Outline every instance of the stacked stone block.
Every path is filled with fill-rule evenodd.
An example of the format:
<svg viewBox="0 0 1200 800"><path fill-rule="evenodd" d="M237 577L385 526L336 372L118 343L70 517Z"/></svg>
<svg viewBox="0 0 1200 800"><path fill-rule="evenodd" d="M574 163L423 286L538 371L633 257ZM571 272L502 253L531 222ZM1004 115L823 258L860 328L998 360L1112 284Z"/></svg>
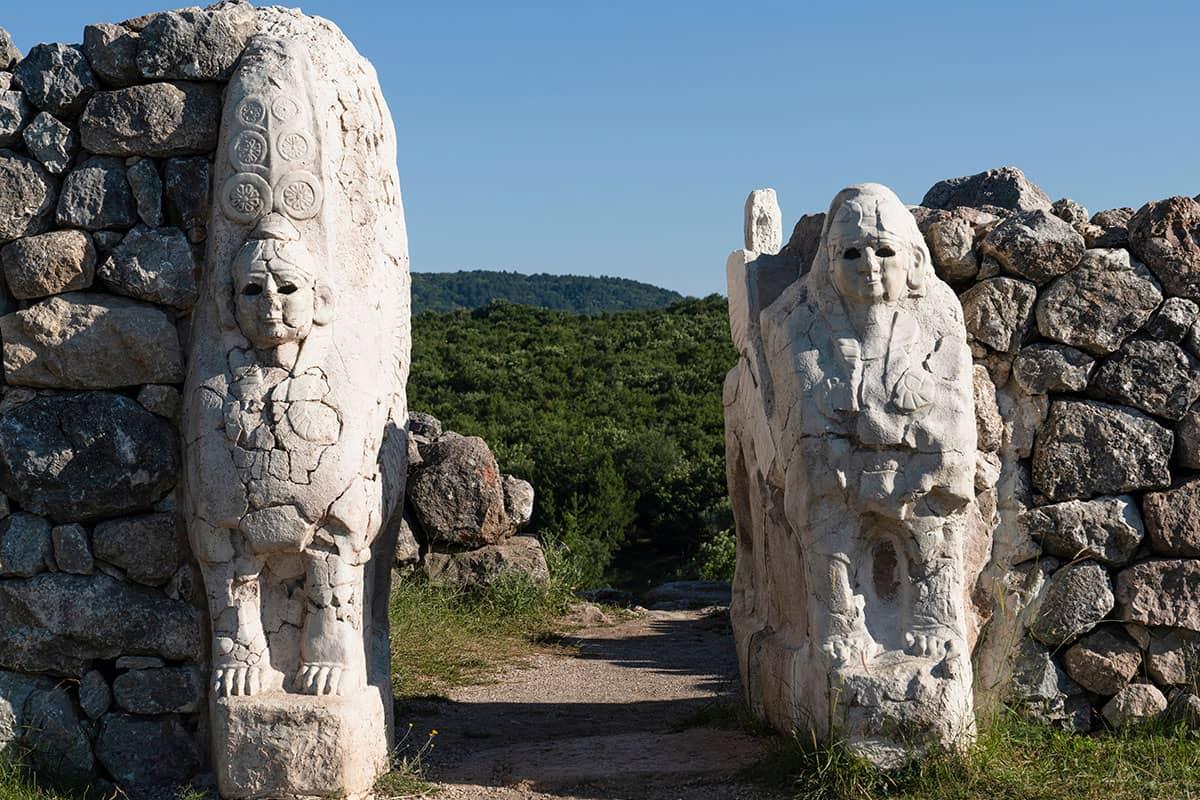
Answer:
<svg viewBox="0 0 1200 800"><path fill-rule="evenodd" d="M995 457L980 458L979 470L1000 472L991 523L995 526L991 562L974 590L977 609L988 620L976 656L976 697L1021 706L1042 719L1083 731L1158 715L1171 704L1181 710L1200 703L1200 334L1200 202L1183 196L1091 215L1069 198L1054 202L1016 168L1009 167L937 183L914 209L938 274L958 292L977 367L977 409L981 451L993 441ZM784 250L811 259L814 217L804 217Z"/></svg>
<svg viewBox="0 0 1200 800"><path fill-rule="evenodd" d="M206 772L207 623L203 590L173 498L181 467L178 420L189 316L204 263L210 168L218 134L222 88L257 23L249 4L233 2L207 9L163 13L85 28L82 44L39 44L23 57L0 30L0 313L4 379L0 394L0 651L0 749L26 754L45 779L65 787L120 788L137 800L192 781Z"/></svg>

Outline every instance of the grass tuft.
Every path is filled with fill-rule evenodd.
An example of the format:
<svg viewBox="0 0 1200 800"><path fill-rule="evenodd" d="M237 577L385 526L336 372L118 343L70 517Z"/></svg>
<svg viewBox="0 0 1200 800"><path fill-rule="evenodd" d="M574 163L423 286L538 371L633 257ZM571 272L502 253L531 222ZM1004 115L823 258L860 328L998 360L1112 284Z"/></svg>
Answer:
<svg viewBox="0 0 1200 800"><path fill-rule="evenodd" d="M33 774L7 753L0 753L0 800L69 800L71 796L49 788L41 784Z"/></svg>
<svg viewBox="0 0 1200 800"><path fill-rule="evenodd" d="M930 754L894 771L879 771L840 744L820 745L800 735L779 737L766 758L746 772L746 778L788 788L797 800L876 800L883 797L909 800L1129 800L1147 798L1200 799L1200 742L1181 727L1148 725L1124 731L1082 735L1059 730L1024 719L1006 710L982 728L975 744L964 754L947 752Z"/></svg>

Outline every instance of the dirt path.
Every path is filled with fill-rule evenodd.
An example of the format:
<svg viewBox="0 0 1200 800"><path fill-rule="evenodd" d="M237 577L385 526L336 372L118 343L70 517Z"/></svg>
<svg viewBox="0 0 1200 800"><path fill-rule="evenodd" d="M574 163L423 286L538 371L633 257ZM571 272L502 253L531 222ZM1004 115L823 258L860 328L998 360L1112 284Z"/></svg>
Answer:
<svg viewBox="0 0 1200 800"><path fill-rule="evenodd" d="M504 673L495 684L455 690L449 701L428 701L403 707L399 721L439 730L435 748L426 759L428 776L442 787L436 797L448 800L541 800L773 800L777 796L762 787L737 782L733 774L761 757L763 741L734 731L689 726L699 712L736 695L736 670L726 614L697 611L653 611L616 625L583 628L569 635L570 652L535 655L528 664Z"/></svg>

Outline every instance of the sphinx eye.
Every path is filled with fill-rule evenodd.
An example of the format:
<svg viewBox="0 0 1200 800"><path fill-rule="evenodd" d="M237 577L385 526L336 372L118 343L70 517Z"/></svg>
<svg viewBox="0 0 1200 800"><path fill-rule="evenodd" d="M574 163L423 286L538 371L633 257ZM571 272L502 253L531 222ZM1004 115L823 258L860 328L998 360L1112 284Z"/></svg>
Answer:
<svg viewBox="0 0 1200 800"><path fill-rule="evenodd" d="M288 283L280 286L278 290L280 294L287 295L294 293L298 287L293 284Z"/></svg>
<svg viewBox="0 0 1200 800"><path fill-rule="evenodd" d="M892 248L887 246L883 246L876 251L878 256L882 258L886 258L890 257L895 256L895 252Z"/></svg>
<svg viewBox="0 0 1200 800"><path fill-rule="evenodd" d="M859 258L861 254L859 248L849 248L843 253L843 258L847 260L855 260Z"/></svg>
<svg viewBox="0 0 1200 800"><path fill-rule="evenodd" d="M261 285L254 283L250 283L245 286L242 292L244 296L253 296L260 295L263 290Z"/></svg>

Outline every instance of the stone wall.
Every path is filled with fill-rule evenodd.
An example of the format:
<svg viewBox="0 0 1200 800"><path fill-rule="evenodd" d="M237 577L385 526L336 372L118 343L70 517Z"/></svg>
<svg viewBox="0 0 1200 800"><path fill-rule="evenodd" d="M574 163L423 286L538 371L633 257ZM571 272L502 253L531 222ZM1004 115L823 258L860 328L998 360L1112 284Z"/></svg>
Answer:
<svg viewBox="0 0 1200 800"><path fill-rule="evenodd" d="M975 655L977 705L1005 702L1025 707L1045 720L1083 731L1162 711L1172 696L1180 709L1200 704L1200 478L1200 202L1184 196L1090 214L1069 198L1054 202L1016 168L1009 167L935 184L914 211L938 272L960 296L975 363L981 485L998 486L980 497L995 526L991 559L972 593L984 626ZM808 270L824 215L803 217L779 255L793 259L797 273Z"/></svg>
<svg viewBox="0 0 1200 800"><path fill-rule="evenodd" d="M288 10L258 11L244 2L224 2L205 10L157 13L115 24L89 25L80 44L39 44L23 57L0 29L0 312L4 375L0 394L0 713L0 751L26 753L45 778L66 787L121 788L133 797L153 796L207 775L208 624L204 591L174 500L180 468L179 412L191 313L204 269L212 167L225 86L249 38ZM314 20L313 26L340 38L331 24Z"/></svg>

